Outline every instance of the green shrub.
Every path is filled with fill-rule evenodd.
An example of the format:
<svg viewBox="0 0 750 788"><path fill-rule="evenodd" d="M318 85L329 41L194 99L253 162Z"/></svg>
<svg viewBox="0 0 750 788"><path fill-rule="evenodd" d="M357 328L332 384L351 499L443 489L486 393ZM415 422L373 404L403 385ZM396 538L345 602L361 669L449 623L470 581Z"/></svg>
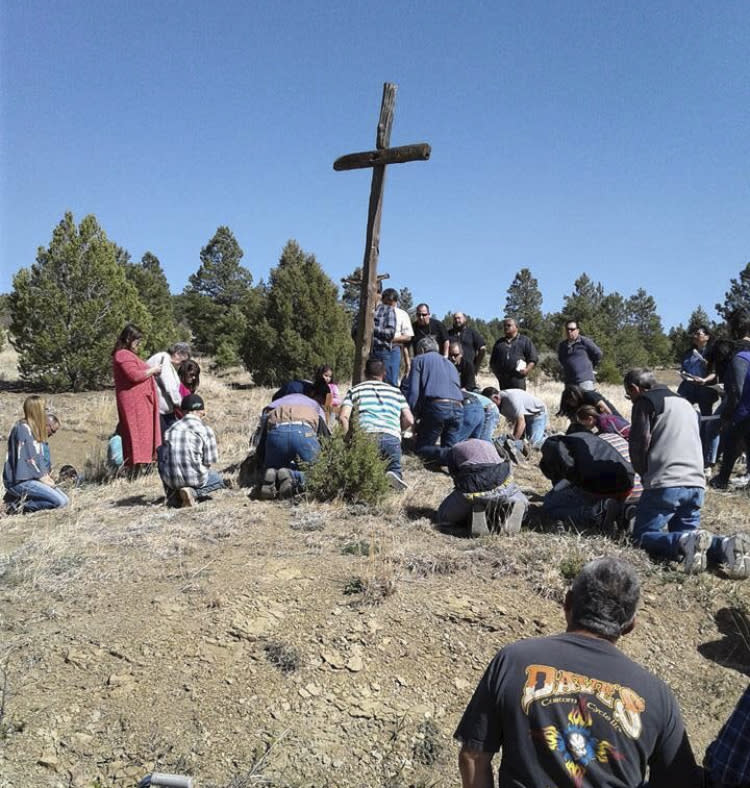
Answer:
<svg viewBox="0 0 750 788"><path fill-rule="evenodd" d="M377 505L383 500L389 489L389 485L385 473L387 461L380 457L377 445L372 436L360 430L353 419L350 433L345 435L342 430L336 430L332 436L321 441L321 451L316 460L305 467L305 487L309 496L320 501L329 501L339 498L347 502Z"/></svg>

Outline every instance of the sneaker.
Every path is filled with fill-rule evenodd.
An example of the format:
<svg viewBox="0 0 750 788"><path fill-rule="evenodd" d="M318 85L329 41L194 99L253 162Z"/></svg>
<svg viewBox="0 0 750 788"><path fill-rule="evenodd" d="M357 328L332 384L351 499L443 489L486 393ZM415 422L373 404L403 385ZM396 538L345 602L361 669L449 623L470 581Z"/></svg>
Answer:
<svg viewBox="0 0 750 788"><path fill-rule="evenodd" d="M521 451L522 455L527 461L530 457L531 453L531 447L530 442L526 439L524 439Z"/></svg>
<svg viewBox="0 0 750 788"><path fill-rule="evenodd" d="M718 475L709 480L708 484L712 489L723 490L728 490L728 483L720 479Z"/></svg>
<svg viewBox="0 0 750 788"><path fill-rule="evenodd" d="M634 529L637 507L635 504L625 506L623 518L623 525L627 534L632 536Z"/></svg>
<svg viewBox="0 0 750 788"><path fill-rule="evenodd" d="M408 489L408 485L403 479L403 478L393 471L389 471L385 474L392 489L396 491L402 491Z"/></svg>
<svg viewBox="0 0 750 788"><path fill-rule="evenodd" d="M522 501L513 501L510 505L505 518L500 525L500 532L507 535L516 534L520 532L527 507L526 503Z"/></svg>
<svg viewBox="0 0 750 788"><path fill-rule="evenodd" d="M750 535L739 533L733 536L723 538L721 543L722 561L724 565L724 570L729 577L735 579L744 579L750 577Z"/></svg>
<svg viewBox="0 0 750 788"><path fill-rule="evenodd" d="M617 531L618 520L622 511L622 506L620 502L612 498L607 498L603 503L603 510L600 528L604 534L614 535Z"/></svg>
<svg viewBox="0 0 750 788"><path fill-rule="evenodd" d="M486 507L484 503L475 503L472 508L471 527L471 536L475 537L487 535L490 533L486 516Z"/></svg>
<svg viewBox="0 0 750 788"><path fill-rule="evenodd" d="M693 574L705 571L707 562L706 554L711 544L712 536L709 532L702 529L697 529L684 533L679 540L679 548L683 555L683 568L686 574Z"/></svg>
<svg viewBox="0 0 750 788"><path fill-rule="evenodd" d="M511 437L507 437L503 444L505 451L510 458L515 464L519 465L521 462L521 455L516 446L515 441Z"/></svg>
<svg viewBox="0 0 750 788"><path fill-rule="evenodd" d="M189 487L184 487L179 489L180 508L194 507L197 502L197 497L193 488Z"/></svg>
<svg viewBox="0 0 750 788"><path fill-rule="evenodd" d="M276 487L277 471L273 468L269 468L265 470L262 483L257 496L262 500L272 500L276 498L277 491Z"/></svg>
<svg viewBox="0 0 750 788"><path fill-rule="evenodd" d="M278 498L285 499L292 498L295 493L295 482L293 474L291 470L287 468L281 468L276 473L276 481L278 494Z"/></svg>
<svg viewBox="0 0 750 788"><path fill-rule="evenodd" d="M750 482L750 475L741 475L743 476L738 476L730 480L729 484L735 488L743 488L747 487Z"/></svg>

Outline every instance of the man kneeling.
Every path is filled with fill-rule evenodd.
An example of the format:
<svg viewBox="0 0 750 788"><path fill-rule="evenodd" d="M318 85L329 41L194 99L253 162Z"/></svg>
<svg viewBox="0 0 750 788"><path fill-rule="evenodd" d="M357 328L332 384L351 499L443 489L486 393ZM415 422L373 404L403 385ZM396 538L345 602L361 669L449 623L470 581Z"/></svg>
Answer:
<svg viewBox="0 0 750 788"><path fill-rule="evenodd" d="M191 394L183 398L181 406L184 416L167 430L164 436L165 448L159 462L159 474L164 485L168 506L194 506L197 500L205 497L210 493L225 486L221 476L209 467L218 461L216 437L212 429L203 423L206 414L203 400L198 394Z"/></svg>
<svg viewBox="0 0 750 788"><path fill-rule="evenodd" d="M471 525L471 536L487 535L491 529L510 534L519 532L528 504L528 500L513 479L510 462L501 459L492 443L474 438L458 443L450 449L443 449L443 456L453 479L455 488L440 504L437 515L439 525Z"/></svg>

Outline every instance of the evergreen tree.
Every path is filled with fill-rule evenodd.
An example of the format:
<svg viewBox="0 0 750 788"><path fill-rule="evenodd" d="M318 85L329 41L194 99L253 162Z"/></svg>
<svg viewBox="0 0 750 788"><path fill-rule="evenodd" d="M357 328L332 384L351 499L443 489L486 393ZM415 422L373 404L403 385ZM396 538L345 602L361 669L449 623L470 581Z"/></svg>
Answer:
<svg viewBox="0 0 750 788"><path fill-rule="evenodd" d="M184 309L193 334L196 347L206 353L216 354L215 360L219 366L226 366L239 360L239 350L245 331L248 314L252 314L258 300L258 293L252 289L252 275L240 263L244 253L228 226L220 226L208 243L200 252L201 264L197 272L189 277L189 284L185 289Z"/></svg>
<svg viewBox="0 0 750 788"><path fill-rule="evenodd" d="M647 355L648 366L655 367L661 366L669 361L670 355L670 345L668 337L664 334L661 319L657 313L655 300L643 288L639 288L627 301L627 322L636 328L637 334Z"/></svg>
<svg viewBox="0 0 750 788"><path fill-rule="evenodd" d="M739 279L730 279L730 289L725 293L725 303L715 305L716 310L726 323L732 338L738 339L743 337L747 332L750 321L750 263L749 261L739 275Z"/></svg>
<svg viewBox="0 0 750 788"><path fill-rule="evenodd" d="M139 265L125 261L124 268L127 279L135 286L140 300L148 314L148 326L143 327L145 334L144 353L149 356L170 346L177 338L178 334L173 305L168 283L158 258L150 252L145 252Z"/></svg>
<svg viewBox="0 0 750 788"><path fill-rule="evenodd" d="M86 216L77 228L72 213L68 212L55 229L48 248L39 247L36 261L31 267L21 269L14 278L10 302L11 322L10 331L12 344L19 351L19 370L23 380L55 391L66 390L79 391L98 387L111 378L111 351L117 336L128 321L147 326L147 315L134 286L127 281L123 267L117 263L117 245L108 240L94 216Z"/></svg>
<svg viewBox="0 0 750 788"><path fill-rule="evenodd" d="M362 278L362 267L358 266L344 279L351 280L342 282L341 302L351 317L354 320L359 311L361 287L360 283Z"/></svg>
<svg viewBox="0 0 750 788"><path fill-rule="evenodd" d="M337 287L324 272L312 254L306 254L294 240L290 240L283 249L278 266L272 269L262 308L262 314L248 322L243 349L243 359L256 384L274 386L291 379L310 377L316 367L324 363L331 364L338 379L346 380L351 374L354 348L350 335L350 319L346 310L337 299Z"/></svg>
<svg viewBox="0 0 750 788"><path fill-rule="evenodd" d="M545 330L543 313L541 308L543 301L537 280L528 268L522 268L515 276L507 291L504 316L514 318L519 328L523 333L528 334L535 343L542 342Z"/></svg>
<svg viewBox="0 0 750 788"><path fill-rule="evenodd" d="M398 306L405 311L409 312L414 309L414 301L412 293L408 287L404 287L399 290L399 299Z"/></svg>
<svg viewBox="0 0 750 788"><path fill-rule="evenodd" d="M600 316L602 301L604 297L604 290L602 284L593 282L584 272L574 283L574 292L564 297L563 306L564 319L575 320L580 323L584 324L586 333L592 330L591 326L597 323L596 319Z"/></svg>

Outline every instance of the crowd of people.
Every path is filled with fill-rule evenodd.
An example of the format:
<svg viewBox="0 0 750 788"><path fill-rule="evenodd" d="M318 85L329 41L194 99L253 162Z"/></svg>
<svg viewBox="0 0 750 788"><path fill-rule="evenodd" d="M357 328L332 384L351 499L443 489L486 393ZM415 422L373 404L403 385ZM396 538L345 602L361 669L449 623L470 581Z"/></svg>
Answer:
<svg viewBox="0 0 750 788"><path fill-rule="evenodd" d="M449 330L431 316L428 304L418 305L414 324L398 306L398 292L386 289L375 312L372 352L361 381L341 396L330 365L319 366L310 380L287 381L264 407L252 442L258 469L257 497L267 500L288 498L305 491L304 465L315 460L332 428L359 429L370 436L384 460L384 472L394 490L406 490L402 458L405 435L425 466L447 469L454 487L436 510L437 523L463 528L473 536L520 531L530 503L514 477L514 467L535 457L553 486L545 495L541 509L552 521L614 533L626 526L634 543L656 559L678 560L689 574L715 564L733 579L750 577L750 535L718 536L700 526L706 482L719 458L722 466L710 485L725 489L750 427L750 335L732 352L711 341L705 326L697 329L681 370L683 380L677 393L658 383L650 369L630 369L623 378L624 396L633 403L630 422L596 388L596 370L603 353L572 319L557 353L566 383L558 412L571 422L565 434L550 435L547 404L525 389L539 355L512 318L503 321L504 333L491 350L488 360L498 386L477 390L476 373L488 348L460 311ZM454 733L461 744L459 764L464 788L493 786L492 758L501 748L500 784L642 786L647 775L651 786L750 786L750 687L706 753L703 771L697 766L675 698L668 687L624 655L615 644L633 629L640 588L634 569L621 559L603 558L587 564L572 584L564 605L567 628L563 634L509 644L491 661ZM118 417L114 455L133 478L156 462L168 506L190 507L226 485L216 468L219 449L198 389L201 371L186 343L178 343L143 362L138 353L143 334L128 324L116 341L112 356ZM8 508L18 513L65 507L70 501L53 477L49 440L61 426L41 396L31 395L23 403L24 416L11 430L3 476ZM507 433L495 435L502 416Z"/></svg>

